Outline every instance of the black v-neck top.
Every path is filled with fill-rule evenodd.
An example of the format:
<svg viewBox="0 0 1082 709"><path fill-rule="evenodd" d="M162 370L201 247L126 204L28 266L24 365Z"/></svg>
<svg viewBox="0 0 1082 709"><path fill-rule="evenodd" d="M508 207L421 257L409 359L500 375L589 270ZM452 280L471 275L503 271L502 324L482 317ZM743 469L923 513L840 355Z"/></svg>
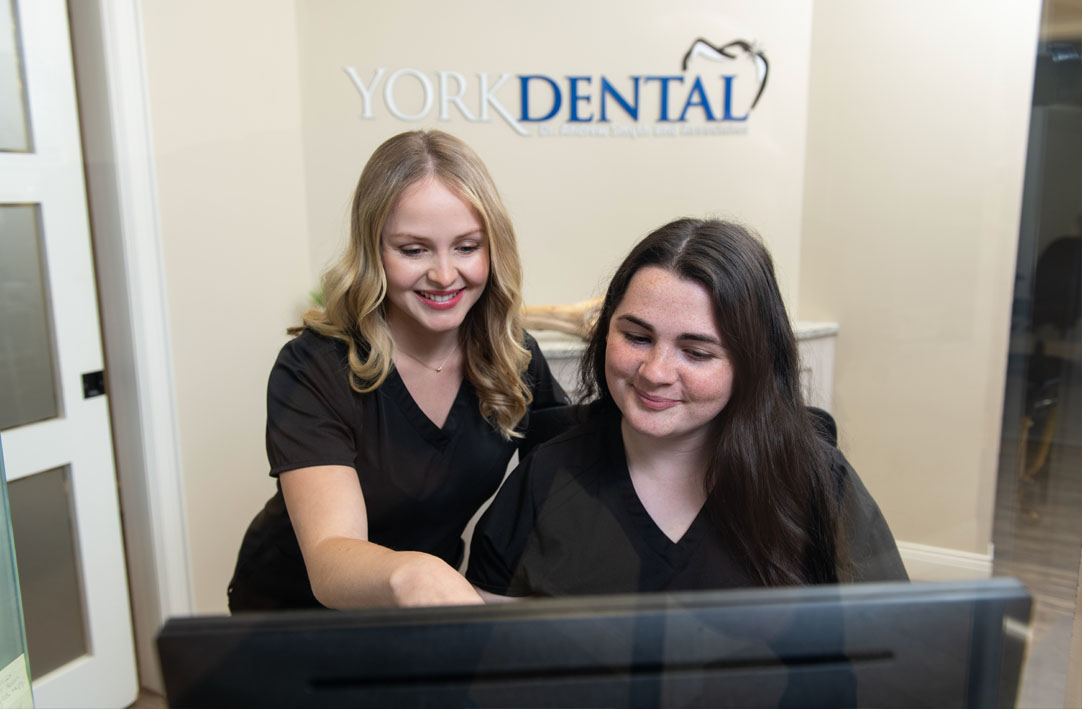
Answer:
<svg viewBox="0 0 1082 709"><path fill-rule="evenodd" d="M504 596L551 596L719 589L757 585L728 550L738 548L711 520L704 507L680 540L672 542L651 518L637 495L629 474L617 411L592 409L586 421L535 449L506 480L493 502L478 523L472 539L467 577L478 588ZM907 578L897 547L877 505L839 451L823 442L839 486L837 492L842 531L853 568L846 576L858 581L903 580Z"/></svg>
<svg viewBox="0 0 1082 709"><path fill-rule="evenodd" d="M753 585L729 553L719 533L703 508L679 541L672 541L653 521L635 491L626 462L618 414L597 413L585 423L539 447L512 473L474 531L467 579L483 590L507 596L551 596L677 590L699 590Z"/></svg>
<svg viewBox="0 0 1082 709"><path fill-rule="evenodd" d="M419 407L394 368L376 391L361 395L350 388L346 344L307 330L284 346L271 373L268 386L267 451L272 477L306 466L344 465L356 469L365 499L370 541L393 549L429 552L457 567L463 557L462 531L479 506L497 490L519 441L506 441L481 414L473 385L464 378L442 429L434 424ZM297 541L279 490L247 529L230 589L230 607L235 610L274 607L305 607L318 605L312 595ZM518 429L527 430L531 412L565 403L565 397L532 336L525 342L532 355L526 376L534 401Z"/></svg>

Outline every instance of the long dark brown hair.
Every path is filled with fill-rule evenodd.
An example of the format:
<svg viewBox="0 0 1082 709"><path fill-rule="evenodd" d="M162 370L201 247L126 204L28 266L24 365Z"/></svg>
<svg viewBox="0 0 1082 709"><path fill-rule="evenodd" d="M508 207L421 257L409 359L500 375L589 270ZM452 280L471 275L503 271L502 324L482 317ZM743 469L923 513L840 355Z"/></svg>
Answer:
<svg viewBox="0 0 1082 709"><path fill-rule="evenodd" d="M731 398L715 420L716 443L705 479L708 510L724 541L755 580L766 586L836 582L839 546L833 475L801 393L797 345L774 274L772 259L762 242L744 227L727 221L680 219L659 228L636 245L612 278L580 368L584 397L615 407L605 379L606 342L612 316L635 273L645 266L657 266L702 285L711 294L719 329L734 372Z"/></svg>

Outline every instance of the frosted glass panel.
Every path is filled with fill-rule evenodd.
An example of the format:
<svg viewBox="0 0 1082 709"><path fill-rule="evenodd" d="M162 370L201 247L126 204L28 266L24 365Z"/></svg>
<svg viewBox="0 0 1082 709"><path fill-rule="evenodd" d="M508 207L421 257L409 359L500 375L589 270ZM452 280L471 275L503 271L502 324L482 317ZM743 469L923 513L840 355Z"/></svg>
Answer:
<svg viewBox="0 0 1082 709"><path fill-rule="evenodd" d="M0 0L0 151L28 152L31 148L31 143L22 68L22 60L13 0Z"/></svg>
<svg viewBox="0 0 1082 709"><path fill-rule="evenodd" d="M69 468L65 466L15 480L8 485L14 538L16 550L32 679L36 679L88 652L82 578L76 555L77 543L75 539Z"/></svg>
<svg viewBox="0 0 1082 709"><path fill-rule="evenodd" d="M36 205L0 205L0 430L55 417L58 411L54 361L45 285L45 270L42 256L39 211Z"/></svg>

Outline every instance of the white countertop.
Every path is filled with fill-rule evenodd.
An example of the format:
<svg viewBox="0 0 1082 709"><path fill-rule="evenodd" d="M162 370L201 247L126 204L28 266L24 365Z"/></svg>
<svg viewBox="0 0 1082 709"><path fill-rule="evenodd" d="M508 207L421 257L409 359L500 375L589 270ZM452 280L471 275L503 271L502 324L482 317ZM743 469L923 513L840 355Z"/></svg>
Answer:
<svg viewBox="0 0 1082 709"><path fill-rule="evenodd" d="M572 356L576 357L580 355L586 343L576 336L550 330L536 330L530 332L536 339L547 357ZM794 333L798 341L815 339L836 336L839 330L838 323L826 322L797 321L793 323Z"/></svg>

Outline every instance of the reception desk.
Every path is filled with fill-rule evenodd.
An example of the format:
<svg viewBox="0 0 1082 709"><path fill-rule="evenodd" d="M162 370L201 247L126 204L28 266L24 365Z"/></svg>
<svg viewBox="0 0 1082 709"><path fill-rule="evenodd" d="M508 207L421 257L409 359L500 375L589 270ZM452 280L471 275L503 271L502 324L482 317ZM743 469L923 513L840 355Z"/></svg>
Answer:
<svg viewBox="0 0 1082 709"><path fill-rule="evenodd" d="M793 325L799 348L801 377L806 404L832 411L833 377L836 339L839 329L837 323L796 321ZM537 340L555 375L568 393L572 394L577 389L578 366L585 344L579 337L550 330L536 330L531 332Z"/></svg>

